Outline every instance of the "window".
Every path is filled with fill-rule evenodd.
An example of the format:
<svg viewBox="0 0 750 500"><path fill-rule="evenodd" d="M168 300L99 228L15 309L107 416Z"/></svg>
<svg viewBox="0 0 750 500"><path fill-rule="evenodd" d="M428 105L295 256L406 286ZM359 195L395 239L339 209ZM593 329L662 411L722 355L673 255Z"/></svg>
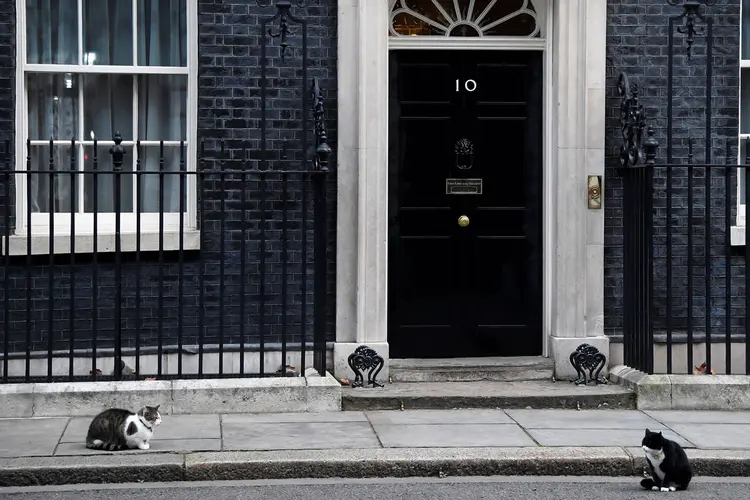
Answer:
<svg viewBox="0 0 750 500"><path fill-rule="evenodd" d="M402 37L415 36L489 37L496 36L540 37L540 30L537 13L533 3L529 0L463 0L459 2L452 2L444 0L391 0L390 36Z"/></svg>
<svg viewBox="0 0 750 500"><path fill-rule="evenodd" d="M30 156L30 170L46 169L92 171L97 157L97 171L112 171L110 149L114 132L120 132L126 152L122 169L158 172L161 166L160 141L164 141L163 167L165 171L194 170L196 157L197 23L196 2L192 0L17 0L18 24L18 169L26 169L26 154ZM32 234L49 235L50 211L54 216L55 235L70 234L71 217L75 217L76 236L93 232L93 219L96 211L99 234L111 233L115 227L114 175L77 175L75 181L70 176L56 175L53 183L45 175L32 175L28 192L24 175L18 177L16 237L24 236L29 221ZM145 233L158 231L160 222L160 198L163 202L165 230L179 229L180 179L175 175L164 175L163 198L158 175L123 175L121 185L121 226L124 233L135 233L137 209L141 214L141 230ZM185 228L195 228L195 179L190 175L185 186ZM180 140L183 144L184 163L181 162ZM26 221L29 206L32 220ZM140 157L136 146L136 141L140 141ZM30 139L30 149L22 138Z"/></svg>
<svg viewBox="0 0 750 500"><path fill-rule="evenodd" d="M740 103L739 146L738 150L740 163L745 163L745 140L750 137L750 0L742 0L741 7L741 20L740 32L741 36L740 59ZM737 222L737 226L745 226L746 216L745 168L738 168ZM741 240L744 245L744 231Z"/></svg>

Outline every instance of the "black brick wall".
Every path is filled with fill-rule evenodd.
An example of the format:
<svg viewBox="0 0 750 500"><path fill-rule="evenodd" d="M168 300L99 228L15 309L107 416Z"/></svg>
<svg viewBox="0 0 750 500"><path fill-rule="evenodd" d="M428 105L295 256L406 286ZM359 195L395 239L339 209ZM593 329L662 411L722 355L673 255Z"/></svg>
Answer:
<svg viewBox="0 0 750 500"><path fill-rule="evenodd" d="M300 169L303 156L310 158L313 147L312 116L308 111L307 155L303 150L302 105L303 94L311 111L310 82L317 77L324 92L329 145L336 149L336 0L324 0L306 9L294 8L293 13L308 22L307 53L307 82L303 86L301 28L293 23L285 60L280 57L279 38L267 38L266 155L260 154L260 60L262 37L260 19L275 15L275 7L260 8L245 0L199 0L199 55L198 138L205 143L206 170L219 169L220 144L223 140L226 169L258 168L265 161L268 169ZM245 184L246 204L241 206L243 184L238 177L226 179L223 192L219 176L209 175L203 184L204 229L202 251L184 254L182 340L186 344L198 343L199 278L202 261L205 271L205 344L220 341L219 318L223 316L223 340L229 343L239 343L240 324L245 324L246 342L257 342L261 292L259 287L261 183L252 175ZM123 277L123 347L133 347L137 334L142 346L155 345L158 332L157 306L160 287L164 297L163 332L165 345L175 343L178 322L177 285L179 277L176 252L166 252L161 265L158 253L142 255L140 267L141 322L138 326L135 315L136 267L133 254L124 254ZM302 184L298 175L287 181L288 308L286 316L289 342L300 341L303 230L308 240L307 341L312 342L313 268L312 184L308 183L307 225L303 227ZM91 348L92 330L96 330L99 347L112 347L114 331L114 267L112 254L100 254L98 265L98 326L92 327L92 256L76 255L75 280L76 349ZM282 283L282 183L279 176L267 176L265 206L266 342L279 342L283 315L281 309ZM0 138L13 138L14 15L12 1L0 3ZM65 256L55 256L53 273L53 349L68 349L70 334L70 264ZM31 269L32 285L31 349L48 349L49 257L41 255ZM26 349L26 257L13 258L9 276L1 276L10 279L10 351ZM327 181L327 219L328 339L334 339L336 158L334 153ZM245 270L240 267L240 235L237 231L244 212L249 224ZM239 281L246 279L246 318L240 317ZM219 263L224 262L224 306L220 309ZM225 201L225 218L222 226L221 199ZM164 275L163 288L159 279L159 267ZM0 306L0 325L5 312ZM222 234L225 248L221 254Z"/></svg>
<svg viewBox="0 0 750 500"><path fill-rule="evenodd" d="M15 1L0 2L0 137L3 141L7 139L13 143L15 130L14 126L15 78Z"/></svg>
<svg viewBox="0 0 750 500"><path fill-rule="evenodd" d="M260 17L273 15L274 9L261 9L243 0L199 0L199 137L206 140L208 158L216 158L219 140L224 139L230 167L239 167L243 144L250 144L252 164L264 158L284 168L300 158L302 148L298 106L301 69L299 26L290 41L291 48L283 64L278 56L278 38L271 41L267 114L269 155L259 157L259 97ZM616 167L620 142L616 80L620 71L626 71L638 87L660 144L658 161L666 161L667 16L679 14L679 8L648 0L609 0L607 36L607 121L605 199L605 333L616 337L622 333L623 315L622 178ZM714 19L713 161L723 161L728 137L732 154L736 156L738 107L739 0L722 0L708 11ZM674 161L686 160L688 134L695 140L694 157L701 162L705 152L702 90L705 43L698 37L690 70L686 68L682 35L676 37L677 64L674 105ZM326 118L331 146L335 149L336 100L336 0L320 0L320 5L296 11L308 20L308 78L318 77L326 95ZM206 181L206 227L203 257L206 261L207 343L217 341L219 236L219 183L215 178ZM14 140L15 2L0 2L0 138ZM267 250L269 342L278 339L280 319L280 187L269 181ZM726 319L723 234L723 205L726 195L723 176L711 181L713 233L711 290L714 324L720 327ZM290 327L299 322L301 213L299 189L290 183L290 248L296 249L290 260ZM158 256L149 254L141 267L143 320L139 333L143 345L155 344ZM88 257L79 257L76 278L78 333L76 348L91 346L91 263ZM237 312L238 242L230 236L225 242L226 297L225 340L235 342L240 319ZM47 348L47 259L43 258L32 267L34 316L32 339L34 350ZM14 259L11 271L11 350L25 349L25 262ZM55 287L54 348L67 348L69 269L59 257L52 279ZM702 249L705 202L697 189L694 243L695 297L694 313L698 326L705 315L705 279ZM112 329L113 266L106 254L99 261L99 306L101 322L97 331L101 345L111 345ZM187 343L197 342L198 253L187 256L185 268L186 311L183 315L183 340ZM328 181L328 335L334 337L335 156ZM175 255L165 255L165 335L174 338L177 323ZM744 259L732 254L732 323L737 326L744 315ZM126 345L133 345L136 329L132 312L135 280L133 262L125 263ZM663 231L656 230L657 306L663 305ZM684 316L685 265L675 268L675 316ZM685 172L675 171L675 215L685 212ZM230 225L239 219L237 180L227 182L227 209L232 213ZM663 179L663 172L657 172L656 221L663 227ZM248 320L257 321L258 290L249 285ZM676 253L685 250L684 217L679 217L681 226L674 236ZM251 202L247 214L256 228L259 216L257 202ZM257 253L249 252L248 269L258 270ZM247 189L248 200L259 200L258 186ZM657 307L657 325L663 320L663 309ZM734 176L729 195L734 206ZM695 183L699 187L704 179L698 173ZM307 286L311 302L312 282Z"/></svg>
<svg viewBox="0 0 750 500"><path fill-rule="evenodd" d="M617 77L622 70L638 85L641 102L646 109L648 124L653 126L659 145L656 163L666 163L668 45L669 17L681 14L682 8L648 0L609 0L607 36L607 119L605 205L605 332L616 339L623 333L623 182L618 167L618 155L621 142L619 114L620 99L617 95ZM713 70L711 163L726 163L729 140L729 162L736 162L739 106L739 46L740 0L720 0L716 6L700 9L713 18ZM675 32L672 163L687 163L689 138L693 139L695 163L706 162L705 98L706 66L706 38L697 35L691 62L686 59L685 36ZM725 261L730 257L732 268L730 285L732 326L744 325L744 259L738 255L744 248L728 251L724 244L725 224L725 203L731 203L730 225L734 223L736 196L736 176L733 168L727 193L724 170L716 170L710 183L711 205L710 217L711 257L712 270L709 279L713 331L723 333L727 315ZM673 232L672 325L676 332L684 332L687 325L687 208L688 204L687 171L681 168L673 170ZM697 333L705 332L706 314L705 229L706 216L705 169L698 169L694 175L693 259L694 285L693 314ZM665 169L656 169L654 186L655 328L657 333L665 327L666 305L666 225Z"/></svg>

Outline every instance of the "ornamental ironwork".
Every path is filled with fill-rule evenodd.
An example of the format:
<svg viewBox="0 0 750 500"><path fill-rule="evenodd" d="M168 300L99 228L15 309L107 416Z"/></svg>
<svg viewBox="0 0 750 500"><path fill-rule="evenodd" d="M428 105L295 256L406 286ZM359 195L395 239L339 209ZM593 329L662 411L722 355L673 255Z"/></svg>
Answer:
<svg viewBox="0 0 750 500"><path fill-rule="evenodd" d="M316 146L314 164L316 170L327 171L329 158L332 151L327 142L327 133L324 120L324 115L323 96L317 78L313 79L312 92L313 111L314 121L314 126L316 141Z"/></svg>
<svg viewBox="0 0 750 500"><path fill-rule="evenodd" d="M683 13L678 17L685 18L684 26L676 28L678 32L686 35L687 48L686 52L688 60L691 56L691 50L695 40L695 36L704 34L704 30L696 26L696 19L707 23L706 17L699 12L700 5L712 6L716 5L716 0L667 0L668 4L674 6L682 5Z"/></svg>
<svg viewBox="0 0 750 500"><path fill-rule="evenodd" d="M365 386L364 377L364 372L367 371L367 385L381 388L385 386L375 380L377 376L384 366L384 359L373 349L366 345L360 345L355 350L348 358L348 364L355 374L355 378L351 385L354 388Z"/></svg>
<svg viewBox="0 0 750 500"><path fill-rule="evenodd" d="M268 34L271 38L280 38L281 59L284 60L289 44L289 37L294 36L296 33L289 26L289 20L296 24L303 24L302 20L294 16L291 12L292 6L302 8L314 4L319 5L319 0L254 0L259 7L269 7L274 3L277 10L276 14L271 18L266 20L266 22L273 22L278 20L278 28L276 29L269 27Z"/></svg>
<svg viewBox="0 0 750 500"><path fill-rule="evenodd" d="M454 144L454 152L456 159L456 166L461 170L467 170L471 169L473 165L474 147L473 143L468 138L461 138Z"/></svg>
<svg viewBox="0 0 750 500"><path fill-rule="evenodd" d="M620 163L622 167L638 165L643 158L641 147L642 136L645 125L645 111L643 107L639 102L638 88L635 83L631 84L627 76L624 72L619 75L617 86L618 95L622 97L622 101L620 107L620 120L623 143L620 148Z"/></svg>
<svg viewBox="0 0 750 500"><path fill-rule="evenodd" d="M600 352L597 348L586 343L582 343L570 355L570 362L578 376L570 381L576 385L585 384L592 381L596 384L607 384L606 380L600 374L606 363L606 356ZM586 373L588 370L588 379Z"/></svg>

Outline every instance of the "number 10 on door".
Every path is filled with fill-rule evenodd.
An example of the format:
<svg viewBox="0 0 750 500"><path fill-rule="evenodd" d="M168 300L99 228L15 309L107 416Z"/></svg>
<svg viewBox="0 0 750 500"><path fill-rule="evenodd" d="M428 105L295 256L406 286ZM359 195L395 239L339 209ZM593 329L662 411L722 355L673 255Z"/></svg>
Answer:
<svg viewBox="0 0 750 500"><path fill-rule="evenodd" d="M463 86L466 91L471 92L475 91L477 87L476 81L472 79L468 79L464 81ZM455 91L458 92L461 90L461 83L460 79L455 79Z"/></svg>

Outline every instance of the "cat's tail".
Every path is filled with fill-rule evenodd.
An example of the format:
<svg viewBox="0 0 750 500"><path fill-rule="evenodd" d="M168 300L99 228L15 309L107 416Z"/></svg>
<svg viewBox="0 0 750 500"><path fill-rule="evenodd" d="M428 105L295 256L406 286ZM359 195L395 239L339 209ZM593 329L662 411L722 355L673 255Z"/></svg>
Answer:
<svg viewBox="0 0 750 500"><path fill-rule="evenodd" d="M657 486L655 482L652 478L645 478L641 480L640 485L644 488L650 490L654 487Z"/></svg>
<svg viewBox="0 0 750 500"><path fill-rule="evenodd" d="M86 448L91 449L99 450L116 451L123 450L127 447L113 443L108 443L98 439L87 439L86 444Z"/></svg>

